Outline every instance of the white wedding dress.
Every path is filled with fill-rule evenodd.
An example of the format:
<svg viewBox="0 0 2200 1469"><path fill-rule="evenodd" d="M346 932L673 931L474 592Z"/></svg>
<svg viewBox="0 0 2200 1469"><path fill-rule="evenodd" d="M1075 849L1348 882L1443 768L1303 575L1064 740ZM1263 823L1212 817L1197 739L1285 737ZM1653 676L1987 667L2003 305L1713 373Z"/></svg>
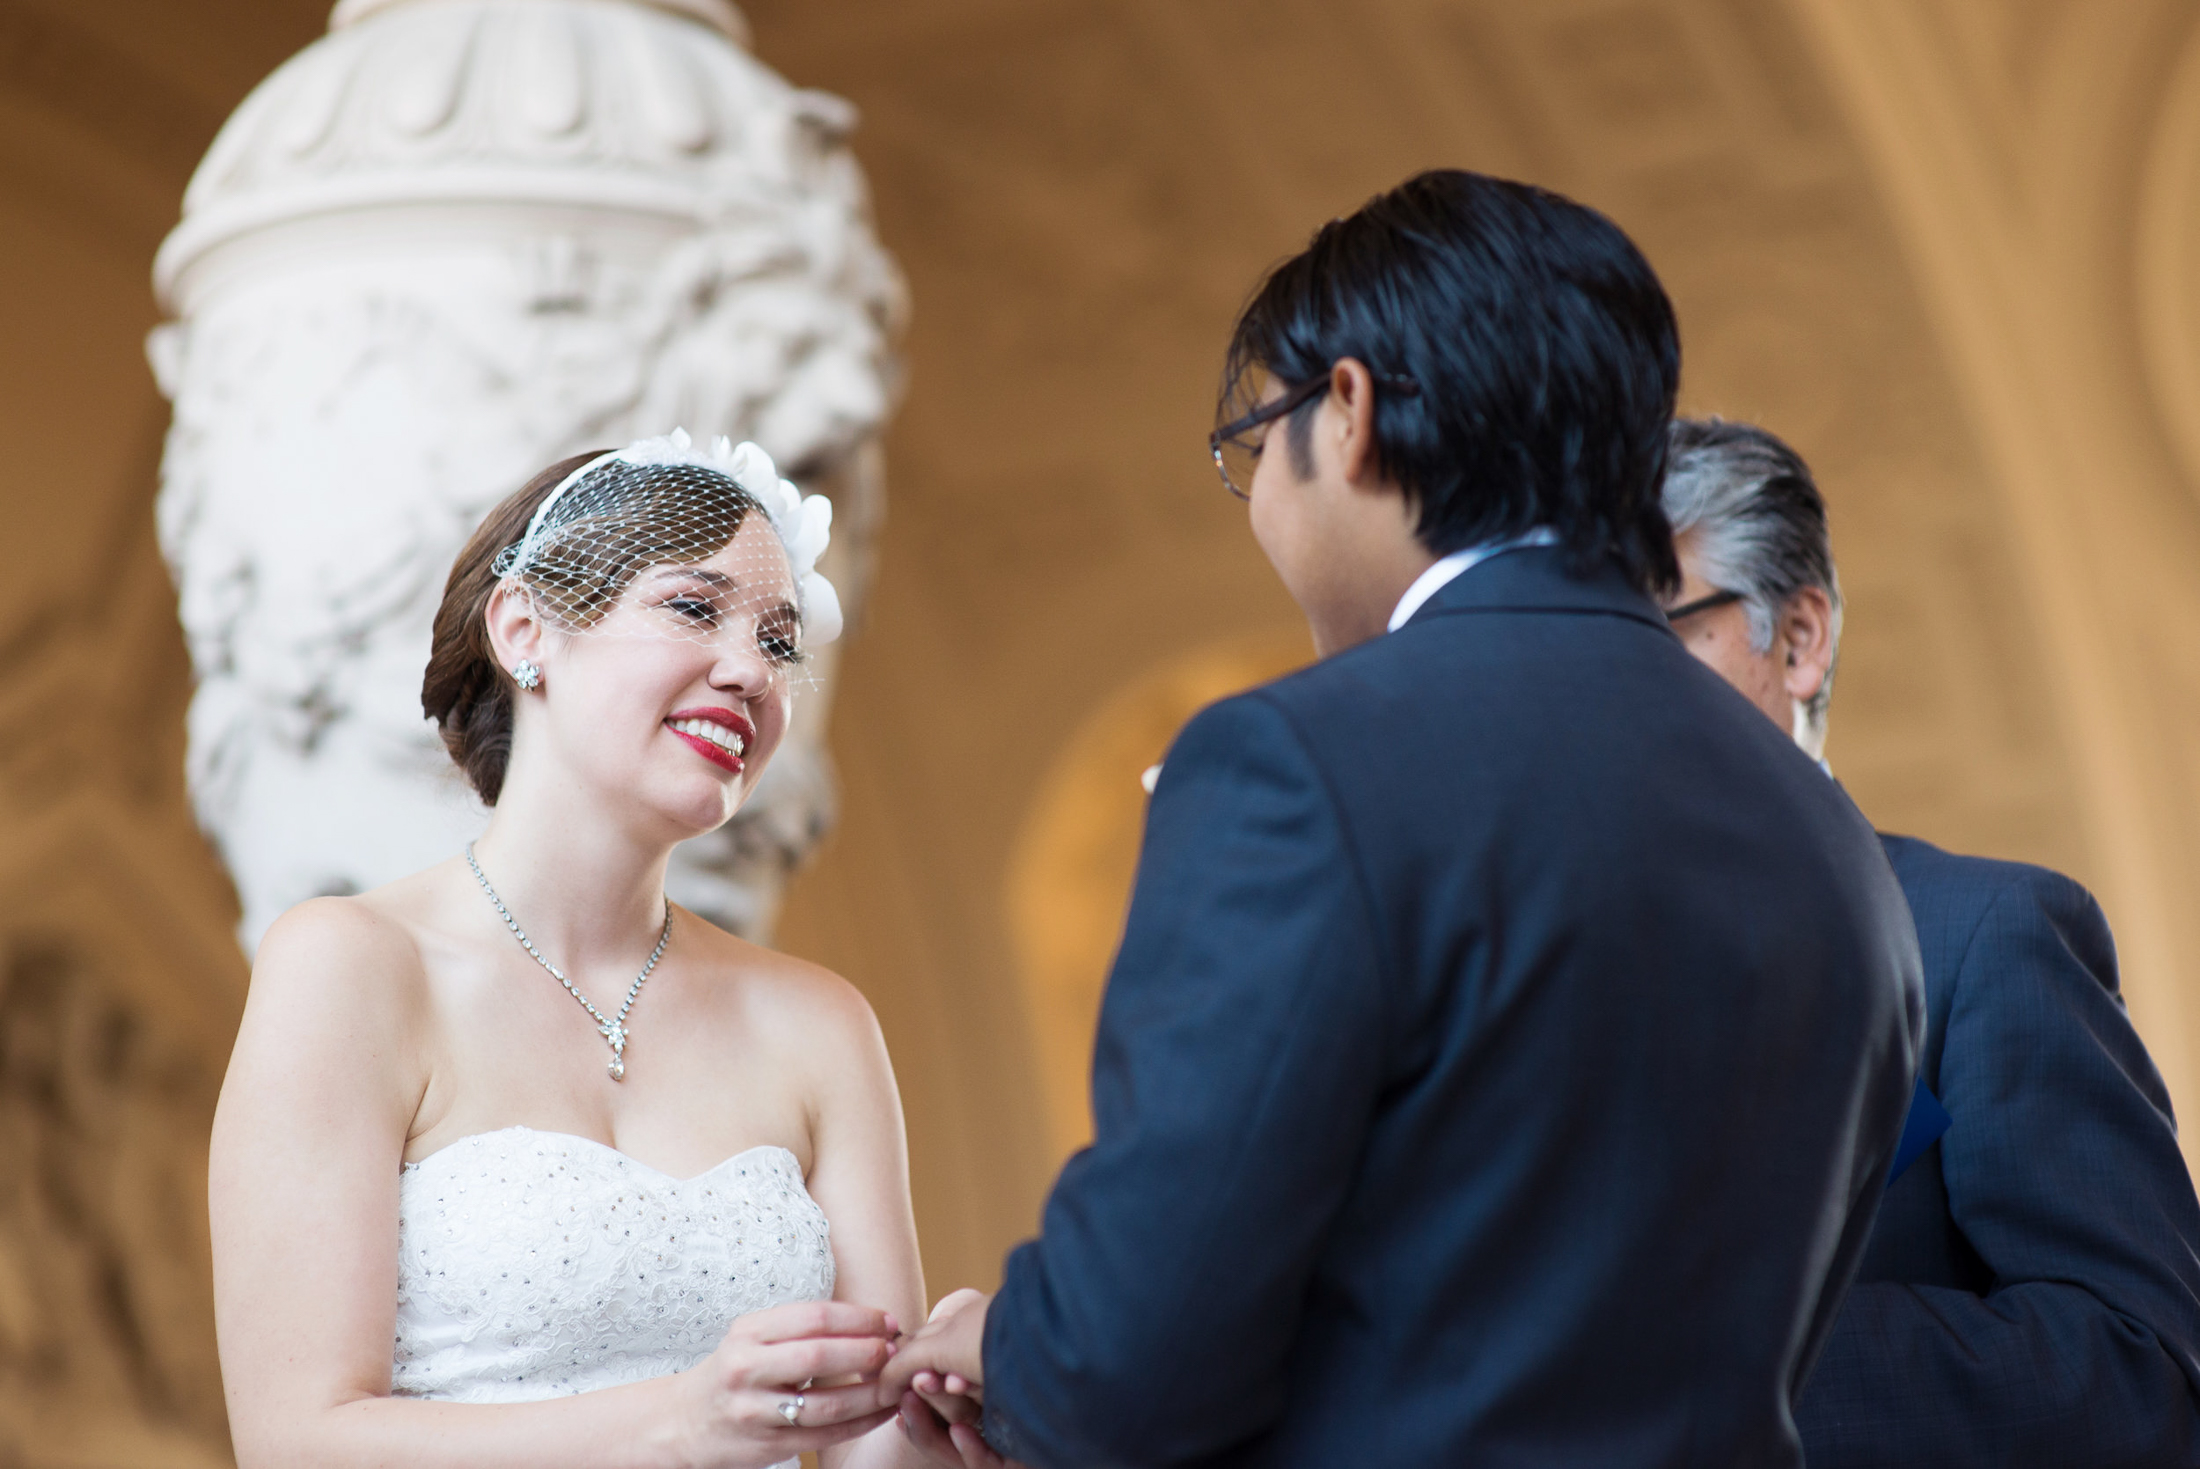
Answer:
<svg viewBox="0 0 2200 1469"><path fill-rule="evenodd" d="M826 1216L808 1194L796 1156L779 1146L752 1148L691 1179L674 1178L585 1137L513 1127L466 1137L403 1169L399 1186L399 1270L392 1390L396 1395L470 1402L530 1402L673 1373L695 1366L715 1349L734 1317L780 1304L830 1298L835 1277Z"/></svg>

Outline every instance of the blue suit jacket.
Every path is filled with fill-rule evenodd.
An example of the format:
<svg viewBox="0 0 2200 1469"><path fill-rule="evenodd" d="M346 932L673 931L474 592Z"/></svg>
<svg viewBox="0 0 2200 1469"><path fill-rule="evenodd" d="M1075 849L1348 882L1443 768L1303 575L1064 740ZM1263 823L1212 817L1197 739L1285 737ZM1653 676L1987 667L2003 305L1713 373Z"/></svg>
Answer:
<svg viewBox="0 0 2200 1469"><path fill-rule="evenodd" d="M2167 1093L2121 1006L2111 934L2097 905L2079 884L2041 868L1949 854L1918 840L1889 836L1884 843L1915 917L1925 966L1929 1024L1922 1076L1951 1114L1949 1130L1889 1188L1862 1265L1797 1411L1810 1465L2073 1469L2200 1464L2200 1207L2176 1141Z"/></svg>
<svg viewBox="0 0 2200 1469"><path fill-rule="evenodd" d="M1039 1466L1795 1465L1800 1459L1789 1403L1864 1241L1910 1092L1923 1015L1913 927L1874 834L1834 783L1674 639L1657 610L1612 570L1575 580L1550 549L1505 553L1457 578L1400 630L1200 714L1171 749L1152 800L1137 885L1100 1019L1094 1078L1096 1142L1067 1165L1045 1209L1042 1237L1012 1254L985 1333L986 1431L1002 1450Z"/></svg>

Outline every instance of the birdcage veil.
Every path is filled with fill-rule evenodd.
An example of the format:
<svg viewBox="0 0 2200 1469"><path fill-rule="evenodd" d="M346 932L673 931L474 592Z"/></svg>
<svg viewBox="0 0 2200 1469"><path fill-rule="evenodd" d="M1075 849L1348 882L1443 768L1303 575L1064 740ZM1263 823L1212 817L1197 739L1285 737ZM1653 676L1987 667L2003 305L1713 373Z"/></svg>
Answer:
<svg viewBox="0 0 2200 1469"><path fill-rule="evenodd" d="M567 632L667 637L710 643L752 636L776 662L799 663L802 649L834 640L843 622L836 591L815 567L830 540L831 504L823 495L802 495L759 446L717 438L706 449L677 429L590 460L561 481L540 504L519 540L501 551L492 568L507 584L518 584L554 624ZM741 534L760 523L774 534Z"/></svg>

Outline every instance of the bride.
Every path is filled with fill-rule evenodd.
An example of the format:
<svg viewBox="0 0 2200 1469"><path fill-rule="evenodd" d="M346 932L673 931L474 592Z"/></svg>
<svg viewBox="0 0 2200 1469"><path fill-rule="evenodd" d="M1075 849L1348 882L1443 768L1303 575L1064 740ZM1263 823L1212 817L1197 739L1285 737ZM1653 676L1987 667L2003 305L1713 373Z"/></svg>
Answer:
<svg viewBox="0 0 2200 1469"><path fill-rule="evenodd" d="M219 1348L239 1466L763 1466L819 1450L828 1469L919 1461L874 1380L924 1303L897 1092L877 1024L861 995L829 972L736 939L666 900L663 877L673 844L722 825L750 794L786 729L806 647L836 635L840 610L814 565L829 535L830 505L796 492L753 445L698 450L681 434L555 465L490 514L451 570L422 693L454 760L494 813L479 842L435 867L359 896L315 899L287 913L265 936L214 1128L211 1176Z"/></svg>

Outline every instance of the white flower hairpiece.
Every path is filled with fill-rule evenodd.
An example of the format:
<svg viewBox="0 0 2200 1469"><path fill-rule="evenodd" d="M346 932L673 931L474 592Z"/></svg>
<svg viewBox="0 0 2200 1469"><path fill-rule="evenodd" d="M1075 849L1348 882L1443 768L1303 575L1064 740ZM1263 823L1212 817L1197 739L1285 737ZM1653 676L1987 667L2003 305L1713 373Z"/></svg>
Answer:
<svg viewBox="0 0 2200 1469"><path fill-rule="evenodd" d="M532 565L545 540L557 539L550 513L567 492L601 466L613 460L636 466L685 465L711 469L728 477L763 508L788 557L796 583L805 644L831 643L842 632L843 618L837 592L815 566L829 545L832 510L830 500L822 495L803 495L796 485L780 476L770 455L752 441L734 445L727 436L715 436L707 450L696 447L686 430L676 428L666 435L638 440L622 449L594 458L564 478L537 509L520 540L501 554L495 567L499 575L514 575Z"/></svg>

